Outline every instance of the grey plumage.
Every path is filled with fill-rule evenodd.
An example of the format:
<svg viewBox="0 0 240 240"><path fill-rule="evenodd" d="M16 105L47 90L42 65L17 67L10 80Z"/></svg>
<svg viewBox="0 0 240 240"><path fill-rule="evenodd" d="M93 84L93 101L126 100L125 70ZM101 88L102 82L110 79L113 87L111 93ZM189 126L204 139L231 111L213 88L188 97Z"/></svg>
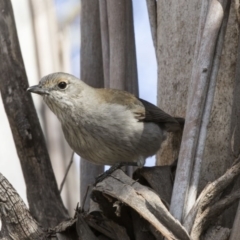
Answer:
<svg viewBox="0 0 240 240"><path fill-rule="evenodd" d="M125 91L110 89L100 89L92 88L82 81L69 74L63 73L55 73L46 76L40 80L39 85L28 88L28 91L40 94L47 105L56 115L61 122L64 135L71 148L82 157L96 164L102 164L113 165L120 162L137 162L139 166L143 166L146 158L153 155L158 151L165 136L165 131L177 131L181 129L183 121L181 118L174 118L169 115L154 105L144 100L136 98L135 96Z"/></svg>

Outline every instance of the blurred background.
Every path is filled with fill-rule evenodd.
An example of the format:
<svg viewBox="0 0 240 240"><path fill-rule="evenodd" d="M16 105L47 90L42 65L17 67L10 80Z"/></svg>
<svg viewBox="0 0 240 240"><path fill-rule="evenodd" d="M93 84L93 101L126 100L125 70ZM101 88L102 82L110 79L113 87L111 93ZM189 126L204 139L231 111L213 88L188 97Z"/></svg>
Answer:
<svg viewBox="0 0 240 240"><path fill-rule="evenodd" d="M59 71L70 73L78 77L80 76L80 34L81 0L12 0L12 2L19 39L29 83L30 86L38 83L41 77L50 73ZM146 1L133 0L133 8L137 62L140 97L152 103L156 104L157 89L157 66L149 24ZM70 160L72 152L65 141L59 123L57 119L44 104L41 97L33 94L33 98L45 136L48 148L58 185L60 186L68 164ZM19 161L16 152L9 125L0 99L0 117L1 121L0 130L0 172L9 180L16 190L27 204L25 185ZM73 164L61 194L65 205L71 214L79 201L79 166L80 158L75 154ZM146 165L150 166L155 164L155 157L148 159Z"/></svg>

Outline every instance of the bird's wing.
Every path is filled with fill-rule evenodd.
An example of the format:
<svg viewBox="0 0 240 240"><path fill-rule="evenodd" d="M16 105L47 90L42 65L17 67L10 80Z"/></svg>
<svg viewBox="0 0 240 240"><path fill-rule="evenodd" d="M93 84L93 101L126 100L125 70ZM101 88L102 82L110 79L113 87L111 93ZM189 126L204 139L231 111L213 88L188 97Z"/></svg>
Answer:
<svg viewBox="0 0 240 240"><path fill-rule="evenodd" d="M139 121L148 122L153 122L157 124L162 128L169 132L176 131L180 130L182 127L182 121L184 124L184 119L180 118L175 118L166 113L162 110L156 106L150 103L149 102L139 98L137 98L133 95L127 92L119 90L111 89L107 89L109 90L103 92L105 93L100 95L104 97L104 101L110 103L122 105L131 110L134 114L135 118L139 120ZM102 91L101 89L98 90Z"/></svg>
<svg viewBox="0 0 240 240"><path fill-rule="evenodd" d="M172 132L177 131L181 129L181 124L180 126L179 121L156 106L154 104L150 103L149 102L139 98L140 103L141 102L144 107L145 111L145 115L143 121L146 122L153 122L158 124L163 128L170 132Z"/></svg>

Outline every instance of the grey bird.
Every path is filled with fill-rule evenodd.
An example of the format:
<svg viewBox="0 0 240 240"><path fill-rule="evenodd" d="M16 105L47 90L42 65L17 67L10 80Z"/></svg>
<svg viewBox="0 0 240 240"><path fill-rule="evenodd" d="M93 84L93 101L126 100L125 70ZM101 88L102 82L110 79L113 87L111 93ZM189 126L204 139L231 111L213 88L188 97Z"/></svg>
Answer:
<svg viewBox="0 0 240 240"><path fill-rule="evenodd" d="M47 75L40 80L39 84L28 88L27 91L42 95L44 101L51 110L58 118L61 123L63 132L66 139L71 148L79 155L83 158L95 164L110 165L114 165L120 163L127 163L141 167L145 164L145 159L150 156L154 155L160 148L162 143L166 137L166 132L172 132L181 130L183 128L184 118L175 118L166 113L154 105L144 100L140 99L125 91L113 89L93 88L72 75L60 72Z"/></svg>

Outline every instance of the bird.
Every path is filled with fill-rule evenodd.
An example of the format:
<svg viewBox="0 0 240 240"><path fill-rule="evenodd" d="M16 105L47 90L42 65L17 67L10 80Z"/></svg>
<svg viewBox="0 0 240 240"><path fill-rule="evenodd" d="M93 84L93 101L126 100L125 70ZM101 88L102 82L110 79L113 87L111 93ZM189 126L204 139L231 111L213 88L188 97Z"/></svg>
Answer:
<svg viewBox="0 0 240 240"><path fill-rule="evenodd" d="M45 103L60 121L65 138L72 149L81 157L95 164L102 165L114 165L119 163L141 167L144 166L146 158L154 155L160 148L162 143L166 138L168 132L174 132L182 130L184 125L184 119L180 117L173 117L154 105L126 91L114 89L102 88L95 88L90 86L83 81L70 74L61 72L56 72L43 77L37 85L29 87L26 91L41 95Z"/></svg>

